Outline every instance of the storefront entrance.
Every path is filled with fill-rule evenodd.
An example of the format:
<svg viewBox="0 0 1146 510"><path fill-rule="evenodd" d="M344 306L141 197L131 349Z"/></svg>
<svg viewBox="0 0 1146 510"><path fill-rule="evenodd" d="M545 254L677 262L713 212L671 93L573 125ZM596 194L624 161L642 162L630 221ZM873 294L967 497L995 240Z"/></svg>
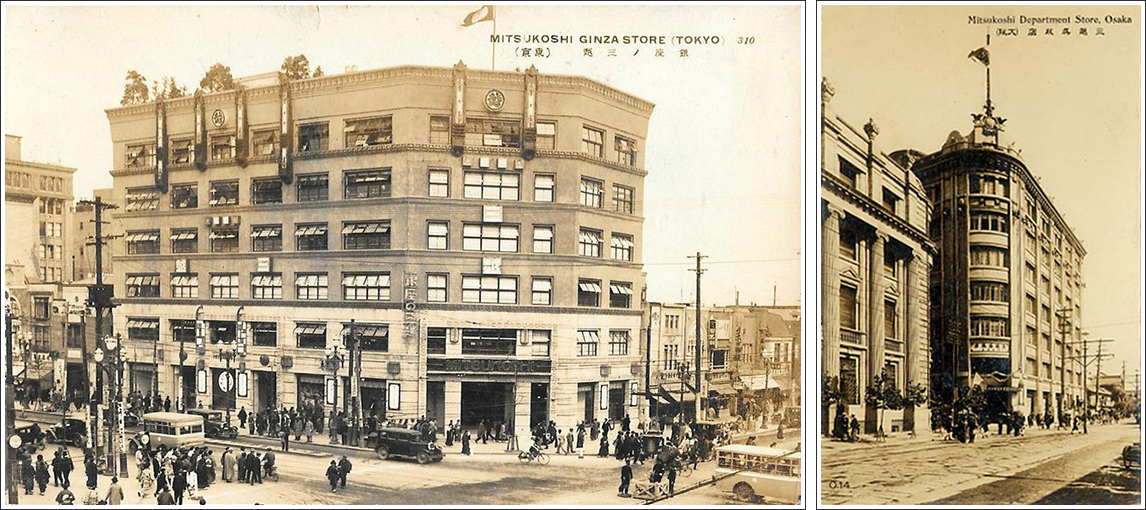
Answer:
<svg viewBox="0 0 1146 510"><path fill-rule="evenodd" d="M427 417L436 419L440 427L447 423L445 419L445 381L428 381L426 386L427 390L426 404L427 410Z"/></svg>
<svg viewBox="0 0 1146 510"><path fill-rule="evenodd" d="M461 420L463 426L476 427L483 419L488 424L499 422L508 424L512 423L513 404L514 392L512 383L472 382L462 382L461 387Z"/></svg>
<svg viewBox="0 0 1146 510"><path fill-rule="evenodd" d="M594 413L595 391L596 383L578 383L578 408L583 409L583 415L582 420L587 422L593 420L595 415Z"/></svg>
<svg viewBox="0 0 1146 510"><path fill-rule="evenodd" d="M236 380L233 370L219 369L212 369L211 382L213 386L211 390L212 398L211 408L223 410L234 408L236 393Z"/></svg>
<svg viewBox="0 0 1146 510"><path fill-rule="evenodd" d="M183 401L186 407L182 410L189 409L193 409L197 408L196 377L196 368L193 366L185 366L181 367L176 367L176 378L179 379L180 369L182 374L182 387ZM172 411L176 411L176 407L173 403Z"/></svg>
<svg viewBox="0 0 1146 510"><path fill-rule="evenodd" d="M608 405L609 419L614 420L623 420L625 413L625 389L626 381L611 381L609 387L609 403Z"/></svg>
<svg viewBox="0 0 1146 510"><path fill-rule="evenodd" d="M530 427L535 427L539 424L547 424L549 420L549 383L531 383Z"/></svg>
<svg viewBox="0 0 1146 510"><path fill-rule="evenodd" d="M273 372L255 372L256 384L256 410L271 409L277 407L277 374Z"/></svg>

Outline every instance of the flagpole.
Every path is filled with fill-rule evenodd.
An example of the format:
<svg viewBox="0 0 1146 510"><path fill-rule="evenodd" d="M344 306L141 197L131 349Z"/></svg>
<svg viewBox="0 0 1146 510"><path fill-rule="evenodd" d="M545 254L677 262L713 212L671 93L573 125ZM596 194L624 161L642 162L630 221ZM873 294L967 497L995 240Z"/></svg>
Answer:
<svg viewBox="0 0 1146 510"><path fill-rule="evenodd" d="M991 103L990 94L991 90L990 81L990 66L988 62L985 66L986 68L986 112L988 116L993 116L993 108ZM989 48L990 39L990 35L989 32L986 36L986 44Z"/></svg>
<svg viewBox="0 0 1146 510"><path fill-rule="evenodd" d="M490 6L490 12L493 16L493 25L491 41L493 41L491 44L491 71L495 70L496 58L496 14L493 9L493 6Z"/></svg>

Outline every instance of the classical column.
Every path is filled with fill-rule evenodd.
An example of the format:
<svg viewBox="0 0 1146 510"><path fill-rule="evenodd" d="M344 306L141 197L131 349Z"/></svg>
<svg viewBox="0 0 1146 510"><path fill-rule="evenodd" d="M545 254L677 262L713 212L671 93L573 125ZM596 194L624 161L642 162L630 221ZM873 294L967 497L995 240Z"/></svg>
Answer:
<svg viewBox="0 0 1146 510"><path fill-rule="evenodd" d="M926 274L923 262L927 254L912 251L904 262L905 269L906 297L905 330L906 357L905 362L905 383L912 385L921 384L926 387L929 383L921 372L921 352L924 342L928 341L926 324L927 318L921 316L921 303L928 298ZM904 411L904 430L917 430L919 424L926 428L928 421L927 402L914 406L908 406Z"/></svg>
<svg viewBox="0 0 1146 510"><path fill-rule="evenodd" d="M869 384L882 372L884 363L885 321L884 298L885 287L884 280L884 253L887 237L884 233L877 231L869 242L870 250L870 262L867 286L869 290L868 299L868 375L867 379ZM875 433L878 427L878 411L867 405L865 427L868 433Z"/></svg>
<svg viewBox="0 0 1146 510"><path fill-rule="evenodd" d="M821 272L822 290L821 296L822 354L822 372L836 377L839 373L840 337L839 289L840 281L838 266L840 234L840 226L843 212L836 206L827 202L824 208L824 218L822 226L821 252L822 266Z"/></svg>

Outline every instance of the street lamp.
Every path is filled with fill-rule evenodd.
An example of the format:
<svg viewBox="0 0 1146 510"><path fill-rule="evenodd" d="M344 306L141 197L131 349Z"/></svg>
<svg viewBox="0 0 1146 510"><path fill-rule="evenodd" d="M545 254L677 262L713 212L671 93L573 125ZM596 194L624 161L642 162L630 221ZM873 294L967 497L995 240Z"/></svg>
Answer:
<svg viewBox="0 0 1146 510"><path fill-rule="evenodd" d="M678 376L680 383L680 399L678 403L679 411L679 420L681 423L685 423L684 408L684 398L685 382L690 376L690 368L688 360L678 364Z"/></svg>
<svg viewBox="0 0 1146 510"><path fill-rule="evenodd" d="M233 347L221 346L218 354L218 358L226 362L226 370L219 380L219 389L226 394L235 389L236 379L232 371L231 362L237 358L245 357L246 353L246 339L247 335L246 324L243 320L243 311L244 307L240 306L237 311L236 316L236 338ZM228 399L226 410L226 423L229 428L231 425L231 413L235 399Z"/></svg>
<svg viewBox="0 0 1146 510"><path fill-rule="evenodd" d="M15 433L15 409L13 363L12 357L13 351L14 328L19 326L18 312L19 303L9 295L5 305L5 335L7 356L5 356L5 405L6 409L5 436L10 448L6 457L7 488L9 504L14 505L19 504L19 477L16 453L20 445L20 438Z"/></svg>
<svg viewBox="0 0 1146 510"><path fill-rule="evenodd" d="M115 445L107 451L107 466L110 474L116 473L116 461L118 452L118 475L124 477L128 477L125 445L126 441L124 425L123 378L123 371L125 358L122 348L122 336L118 334L104 338L104 345L106 353L98 348L95 353L97 363L106 359L105 368L114 382L114 388L115 394L108 399L112 402L114 421L112 427L108 427L108 432L111 437L108 442L108 446Z"/></svg>

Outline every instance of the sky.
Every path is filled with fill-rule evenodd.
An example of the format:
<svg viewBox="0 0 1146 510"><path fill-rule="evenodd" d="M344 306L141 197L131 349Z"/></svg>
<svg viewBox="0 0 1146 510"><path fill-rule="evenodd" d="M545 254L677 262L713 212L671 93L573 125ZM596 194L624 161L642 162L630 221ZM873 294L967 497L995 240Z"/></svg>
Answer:
<svg viewBox="0 0 1146 510"><path fill-rule="evenodd" d="M1141 363L1142 253L1142 141L1141 10L1135 6L1070 6L1044 7L1022 6L864 6L823 6L822 11L821 72L837 91L831 103L840 115L858 127L872 117L881 129L876 143L886 152L910 147L928 154L939 149L952 129L965 134L971 129L971 113L982 112L986 79L983 66L966 55L985 44L988 31L992 32L990 51L992 100L999 116L1007 119L1004 139L1012 142L1084 246L1082 324L1091 337L1114 339L1102 347L1115 357L1101 362L1104 373L1118 374L1124 360L1129 380ZM970 15L993 16L1059 17L1072 18L1071 24L970 24ZM1132 24L1108 23L1105 16L1124 14L1134 19ZM1077 24L1074 16L1099 17L1099 24ZM1018 36L999 36L997 28L1019 27ZM1037 28L1037 36L1026 35L1031 27ZM1095 35L1098 27L1104 28L1105 36ZM1089 28L1086 36L1078 34L1081 27ZM1051 27L1056 35L1044 34Z"/></svg>
<svg viewBox="0 0 1146 510"><path fill-rule="evenodd" d="M703 303L731 304L739 291L740 303L800 303L803 26L799 6L521 6L497 7L497 33L573 35L573 44L547 44L547 57L522 57L513 43L496 47L496 70L536 67L543 73L583 75L655 103L645 148L644 260L650 301L693 301L695 282L688 254L704 253ZM78 168L74 192L77 198L90 197L92 189L111 187L111 143L105 109L119 106L127 69L136 70L152 81L168 75L192 91L211 64L221 61L238 77L277 71L285 56L305 54L311 65L333 75L354 64L360 70L405 65L451 66L461 59L471 68L490 68L492 22L459 26L479 4L439 6L250 6L74 7L4 6L4 133L23 136L23 159ZM580 44L581 35L665 35L666 44ZM673 36L717 36L719 44L674 44ZM595 57L584 56L584 48L592 48Z"/></svg>

